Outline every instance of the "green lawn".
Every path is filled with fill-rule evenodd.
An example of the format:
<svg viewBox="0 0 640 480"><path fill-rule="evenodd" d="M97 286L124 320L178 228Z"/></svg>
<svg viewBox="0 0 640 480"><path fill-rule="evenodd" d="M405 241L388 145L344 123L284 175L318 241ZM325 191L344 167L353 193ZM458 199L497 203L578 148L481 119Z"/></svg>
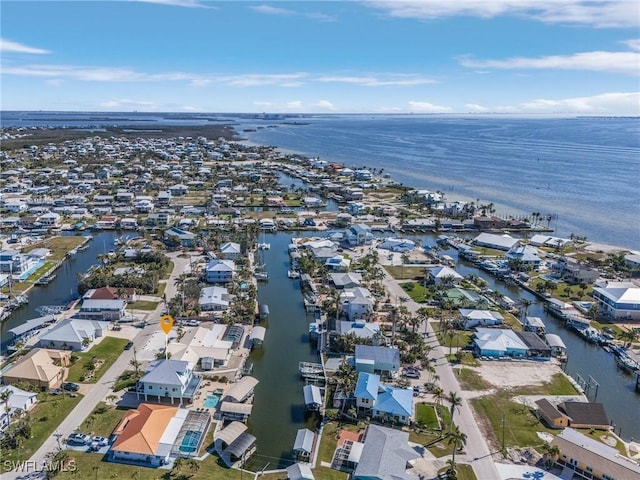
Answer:
<svg viewBox="0 0 640 480"><path fill-rule="evenodd" d="M386 271L396 279L411 279L417 276L424 276L424 267L406 266L391 266L385 265L384 267Z"/></svg>
<svg viewBox="0 0 640 480"><path fill-rule="evenodd" d="M457 480L478 480L471 466L466 464L457 464L456 468ZM445 467L438 471L438 474L446 472L448 467Z"/></svg>
<svg viewBox="0 0 640 480"><path fill-rule="evenodd" d="M113 388L112 388L114 392L116 392L135 385L141 376L141 373L136 375L135 371L131 370L126 370L120 375L114 384Z"/></svg>
<svg viewBox="0 0 640 480"><path fill-rule="evenodd" d="M458 347L460 348L471 343L474 332L470 332L461 330L452 330L448 333L443 335L444 334L440 331L437 332L437 337L439 342L442 346L447 348L451 347L454 348ZM449 333L454 333L450 337Z"/></svg>
<svg viewBox="0 0 640 480"><path fill-rule="evenodd" d="M126 409L117 409L108 405L104 402L100 402L89 416L85 420L81 425L79 429L82 433L86 433L93 436L96 435L102 436L108 438L127 411Z"/></svg>
<svg viewBox="0 0 640 480"><path fill-rule="evenodd" d="M40 248L46 248L51 250L51 254L47 259L55 262L63 259L69 251L81 245L86 239L82 236L61 236L50 238L41 242L35 243L30 246L30 251Z"/></svg>
<svg viewBox="0 0 640 480"><path fill-rule="evenodd" d="M60 423L81 400L82 395L77 395L73 397L69 395L51 395L47 393L38 393L38 402L31 412L28 413L31 423L31 438L24 440L18 450L2 451L2 460L25 460L31 457L47 438L51 436Z"/></svg>
<svg viewBox="0 0 640 480"><path fill-rule="evenodd" d="M399 285L403 288L403 289L411 298L413 300L418 303L423 303L432 298L432 294L429 288L425 288L422 283L418 282L406 282Z"/></svg>
<svg viewBox="0 0 640 480"><path fill-rule="evenodd" d="M572 395L577 393L566 377L560 373L553 375L552 381L541 385L535 385L500 391L491 395L470 400L477 414L477 418L486 419L493 431L490 439L496 445L500 445L502 441L502 417L505 416L504 440L505 446L523 447L540 445L541 441L536 432L543 432L554 433L554 431L545 427L536 417L534 413L527 407L512 400L515 395Z"/></svg>
<svg viewBox="0 0 640 480"><path fill-rule="evenodd" d="M435 406L421 402L416 405L416 422L419 424L424 425L425 428L430 429L439 429L441 428L436 411Z"/></svg>
<svg viewBox="0 0 640 480"><path fill-rule="evenodd" d="M151 311L155 310L159 302L157 301L149 301L139 300L132 303L127 304L127 309L132 310L140 310Z"/></svg>
<svg viewBox="0 0 640 480"><path fill-rule="evenodd" d="M57 262L48 260L43 265L34 272L30 274L28 278L25 281L25 283L33 283L38 280L50 270L52 269Z"/></svg>
<svg viewBox="0 0 640 480"><path fill-rule="evenodd" d="M85 377L88 370L87 365L93 357L104 362L96 371L91 378L86 380L86 383L96 383L99 379L110 367L124 350L125 346L129 340L111 337L106 337L97 345L93 347L87 352L77 352L73 355L79 357L69 369L68 381L75 382L82 382L81 378Z"/></svg>

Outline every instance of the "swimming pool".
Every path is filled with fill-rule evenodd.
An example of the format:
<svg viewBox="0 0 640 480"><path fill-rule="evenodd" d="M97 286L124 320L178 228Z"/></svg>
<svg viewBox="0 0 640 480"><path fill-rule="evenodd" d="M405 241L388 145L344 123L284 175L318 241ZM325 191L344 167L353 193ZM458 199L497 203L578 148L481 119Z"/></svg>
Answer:
<svg viewBox="0 0 640 480"><path fill-rule="evenodd" d="M196 451L198 445L201 437L201 432L190 430L186 432L179 449L182 452L188 453L192 453Z"/></svg>
<svg viewBox="0 0 640 480"><path fill-rule="evenodd" d="M220 401L221 395L222 394L216 393L210 393L204 401L203 406L207 408L217 408L218 405Z"/></svg>

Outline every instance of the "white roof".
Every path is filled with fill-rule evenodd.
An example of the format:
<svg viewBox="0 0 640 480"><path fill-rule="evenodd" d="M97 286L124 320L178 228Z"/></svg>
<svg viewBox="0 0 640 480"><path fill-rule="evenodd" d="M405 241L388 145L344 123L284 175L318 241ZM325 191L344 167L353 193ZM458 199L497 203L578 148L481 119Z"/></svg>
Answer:
<svg viewBox="0 0 640 480"><path fill-rule="evenodd" d="M510 348L528 350L527 346L511 329L506 329L476 328L476 337L475 342L481 350L505 351Z"/></svg>
<svg viewBox="0 0 640 480"><path fill-rule="evenodd" d="M640 288L634 285L630 287L629 282L611 282L604 288L599 287L593 288L607 298L617 303L640 304Z"/></svg>
<svg viewBox="0 0 640 480"><path fill-rule="evenodd" d="M452 277L455 279L461 279L465 278L453 269L447 266L439 266L430 269L430 272L433 277L441 279L447 277Z"/></svg>
<svg viewBox="0 0 640 480"><path fill-rule="evenodd" d="M300 463L296 463L286 468L287 475L289 480L314 480L314 476L310 467L308 464Z"/></svg>
<svg viewBox="0 0 640 480"><path fill-rule="evenodd" d="M566 348L566 346L559 335L548 333L545 335L545 339L548 345L551 347Z"/></svg>
<svg viewBox="0 0 640 480"><path fill-rule="evenodd" d="M179 408L174 417L169 422L161 438L155 454L159 456L165 457L169 456L173 445L186 419L189 412L187 409Z"/></svg>
<svg viewBox="0 0 640 480"><path fill-rule="evenodd" d="M511 237L507 235L499 235L488 233L480 233L471 243L477 244L481 244L495 247L499 249L509 250L519 243L518 239Z"/></svg>
<svg viewBox="0 0 640 480"><path fill-rule="evenodd" d="M459 309L460 316L466 319L491 320L503 320L503 316L499 312L487 310L467 309Z"/></svg>
<svg viewBox="0 0 640 480"><path fill-rule="evenodd" d="M293 449L296 450L301 450L306 452L311 453L313 445L313 442L315 435L311 430L304 428L297 431L296 437Z"/></svg>

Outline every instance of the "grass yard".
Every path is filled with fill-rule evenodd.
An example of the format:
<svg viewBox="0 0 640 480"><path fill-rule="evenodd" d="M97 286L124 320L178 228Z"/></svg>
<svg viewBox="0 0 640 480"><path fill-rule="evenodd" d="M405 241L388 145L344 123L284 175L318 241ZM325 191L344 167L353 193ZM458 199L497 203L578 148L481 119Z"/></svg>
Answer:
<svg viewBox="0 0 640 480"><path fill-rule="evenodd" d="M85 377L88 370L87 367L89 361L94 357L103 363L93 374L90 379L85 380L85 383L96 383L100 378L110 367L116 360L124 350L125 346L129 340L111 337L106 337L99 343L86 352L77 352L73 355L80 357L69 369L68 381L73 382L83 382L80 379Z"/></svg>
<svg viewBox="0 0 640 480"><path fill-rule="evenodd" d="M86 239L84 236L60 236L58 237L53 237L40 242L35 243L31 245L29 251L39 248L46 248L50 250L51 254L48 258L48 260L55 262L63 259L69 251L81 245Z"/></svg>
<svg viewBox="0 0 640 480"><path fill-rule="evenodd" d="M407 282L400 285L406 293L411 297L411 299L418 303L423 303L433 298L432 292L429 288L425 288L421 283L417 282Z"/></svg>
<svg viewBox="0 0 640 480"><path fill-rule="evenodd" d="M515 395L573 395L577 393L567 378L562 373L556 373L551 381L544 384L500 391L494 394L470 400L477 414L477 418L485 419L492 431L488 438L496 445L500 445L497 439L501 439L502 431L502 416L505 416L505 446L522 447L540 445L541 441L536 432L554 433L554 431L544 426L529 408L512 400Z"/></svg>
<svg viewBox="0 0 640 480"><path fill-rule="evenodd" d="M108 406L105 402L100 402L89 416L85 420L79 428L80 432L89 434L93 436L97 435L109 438L114 429L124 416L127 411L126 409L118 409Z"/></svg>
<svg viewBox="0 0 640 480"><path fill-rule="evenodd" d="M482 377L478 372L472 369L468 368L462 368L458 370L458 379L461 386L463 390L487 390L493 387L493 385Z"/></svg>
<svg viewBox="0 0 640 480"><path fill-rule="evenodd" d="M22 460L30 458L46 439L51 436L60 423L81 400L82 395L77 395L73 397L69 395L51 395L47 393L38 393L38 402L34 408L28 414L31 419L31 437L23 441L18 450L4 450L2 453L2 459L7 461L14 460Z"/></svg>
<svg viewBox="0 0 640 480"><path fill-rule="evenodd" d="M151 311L155 310L159 302L153 301L149 301L139 300L132 303L127 304L127 310L138 310Z"/></svg>
<svg viewBox="0 0 640 480"><path fill-rule="evenodd" d="M471 343L474 332L470 332L461 330L450 330L448 333L444 334L440 331L437 332L437 337L439 342L441 346L448 348L455 348L459 347L460 348ZM453 335L448 334L452 333Z"/></svg>
<svg viewBox="0 0 640 480"><path fill-rule="evenodd" d="M466 464L457 464L456 467L457 480L478 480L471 466ZM446 473L448 467L445 467L438 471L438 474Z"/></svg>
<svg viewBox="0 0 640 480"><path fill-rule="evenodd" d="M114 392L116 392L130 387L135 385L141 376L141 373L136 375L135 371L131 370L126 370L120 375L114 384L113 388L112 388Z"/></svg>
<svg viewBox="0 0 640 480"><path fill-rule="evenodd" d="M423 402L416 404L416 422L425 428L430 429L440 429L441 427L438 417L436 413L436 409L434 405L427 404Z"/></svg>
<svg viewBox="0 0 640 480"><path fill-rule="evenodd" d="M33 283L40 279L44 275L50 270L54 267L57 262L49 260L43 265L34 272L29 275L24 283Z"/></svg>
<svg viewBox="0 0 640 480"><path fill-rule="evenodd" d="M394 266L384 265L385 270L397 280L406 279L411 279L417 276L424 276L424 267L406 266Z"/></svg>

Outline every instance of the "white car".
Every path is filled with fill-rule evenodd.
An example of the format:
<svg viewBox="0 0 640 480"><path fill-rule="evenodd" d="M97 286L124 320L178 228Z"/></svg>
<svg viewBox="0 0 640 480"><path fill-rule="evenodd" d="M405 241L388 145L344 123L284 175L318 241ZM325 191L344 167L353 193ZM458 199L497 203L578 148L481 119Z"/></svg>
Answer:
<svg viewBox="0 0 640 480"><path fill-rule="evenodd" d="M94 436L93 438L92 436L91 442L92 444L96 444L100 446L107 446L108 444L109 443L107 438L100 436Z"/></svg>

